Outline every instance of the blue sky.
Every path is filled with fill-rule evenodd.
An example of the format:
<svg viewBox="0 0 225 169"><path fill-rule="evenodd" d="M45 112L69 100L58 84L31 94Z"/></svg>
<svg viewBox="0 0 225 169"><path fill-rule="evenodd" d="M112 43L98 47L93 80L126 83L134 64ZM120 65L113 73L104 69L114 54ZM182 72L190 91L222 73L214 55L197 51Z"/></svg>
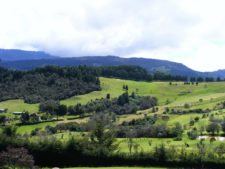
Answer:
<svg viewBox="0 0 225 169"><path fill-rule="evenodd" d="M0 0L0 48L14 48L28 50L38 50L45 51L52 54L70 57L74 56L95 55L115 55L123 57L139 57L164 59L183 63L196 70L207 71L225 68L225 12L224 8L225 4L225 0L19 0Z"/></svg>

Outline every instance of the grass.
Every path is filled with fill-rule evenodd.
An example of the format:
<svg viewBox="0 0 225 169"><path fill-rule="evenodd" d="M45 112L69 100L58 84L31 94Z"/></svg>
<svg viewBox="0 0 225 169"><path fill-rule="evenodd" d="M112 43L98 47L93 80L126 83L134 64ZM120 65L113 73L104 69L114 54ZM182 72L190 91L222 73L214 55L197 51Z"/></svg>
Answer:
<svg viewBox="0 0 225 169"><path fill-rule="evenodd" d="M166 107L184 109L184 104L188 103L192 105L190 109L201 108L205 109L208 108L212 108L218 103L225 100L225 82L199 83L199 86L193 85L185 85L181 82L173 83L173 85L169 85L169 82L140 82L128 80L124 80L107 78L100 78L102 91L96 91L86 94L72 97L61 101L61 103L68 106L72 105L76 105L78 103L84 104L90 101L99 98L105 98L107 93L110 93L111 98L116 97L123 93L122 86L124 85L128 85L130 94L133 91L139 95L149 95L157 97L159 101L159 113L158 111L159 118ZM17 111L21 111L38 112L38 104L27 104L22 101L24 100L10 100L6 101L0 102L0 108L7 108L9 112L1 114L11 117L15 117L11 112ZM194 113L193 114L179 115L170 115L170 119L168 123L172 125L173 123L180 122L184 125L189 123L190 119L201 115ZM44 129L48 124L53 126L57 124L57 122L48 122L32 125L22 126L18 128L18 133L30 133L33 129L38 128ZM146 110L141 114L123 115L119 117L118 123L122 123L124 121L129 121L133 119L142 118L144 117L144 113L150 114L150 110ZM80 123L85 122L89 119L87 117L82 119L64 120L63 122L75 121ZM199 123L195 123L198 128L202 123L207 124L207 120L203 120L201 119ZM161 119L157 122L163 122ZM65 119L70 117L66 116ZM200 98L202 101L200 102Z"/></svg>
<svg viewBox="0 0 225 169"><path fill-rule="evenodd" d="M225 82L200 83L198 86L194 85L185 85L181 82L175 83L178 85L171 85L167 82L139 82L135 81L106 78L100 78L102 91L96 91L86 94L72 97L61 101L61 103L67 105L67 106L74 105L78 103L84 104L92 100L99 98L105 98L107 93L110 93L111 97L112 98L116 97L123 93L122 86L127 84L129 87L129 92L135 92L140 95L149 95L157 97L160 105L165 105L165 103L169 103L170 106L181 106L187 103L197 102L201 99L203 99L203 105L206 101L206 105L212 102L212 99L215 99L215 104L220 101L225 99ZM21 111L38 112L38 104L27 104L22 101L24 100L9 100L7 101L0 102L0 108L8 108L8 112Z"/></svg>
<svg viewBox="0 0 225 169"><path fill-rule="evenodd" d="M0 102L0 108L7 108L8 110L8 112L7 113L3 113L1 114L6 114L8 116L12 116L10 117L15 116L11 113L13 112L24 112L22 111L37 112L38 110L38 104L30 104L24 103L24 101L20 99L16 99L18 100L12 100L4 101Z"/></svg>
<svg viewBox="0 0 225 169"><path fill-rule="evenodd" d="M201 99L203 99L203 103L206 101L212 101L212 99L217 99L217 101L223 100L225 97L225 82L200 83L198 86L194 85L185 85L181 82L175 83L178 85L171 85L167 82L139 82L127 80L114 79L106 78L100 78L102 90L93 92L83 95L71 97L71 98L61 101L61 103L68 105L73 105L77 103L85 104L89 101L94 100L97 98L105 98L106 94L110 92L111 98L116 97L123 93L122 86L127 84L129 87L129 93L134 92L140 95L148 95L155 96L158 98L160 105L165 105L165 103L170 103L171 106L182 105L186 103L197 102Z"/></svg>
<svg viewBox="0 0 225 169"><path fill-rule="evenodd" d="M47 126L49 125L50 126L57 126L55 125L59 122L43 122L45 123L40 123L31 125L27 125L19 126L17 129L17 133L19 134L23 134L28 133L28 134L33 130L37 128L43 129Z"/></svg>
<svg viewBox="0 0 225 169"><path fill-rule="evenodd" d="M138 93L138 95L153 96L157 97L159 102L159 110L156 114L158 115L158 119L155 123L166 123L170 126L179 121L183 126L187 126L180 142L170 138L137 138L132 140L139 145L137 151L150 152L156 146L164 143L166 147L176 147L180 148L185 147L186 142L189 145L188 150L196 150L199 140L190 140L187 135L188 131L195 127L199 129L202 125L206 126L209 122L208 118L202 118L202 114L193 113L181 115L171 114L165 114L170 117L168 121L163 121L161 118L166 107L184 110L184 104L187 103L191 105L190 109L195 109L200 108L205 109L209 108L212 109L216 104L225 100L225 82L201 83L198 86L194 85L185 85L180 82L169 85L169 82L139 82L127 80L104 78L100 78L102 91L96 91L86 94L72 97L61 101L61 104L64 104L68 106L77 104L78 103L84 104L92 100L101 98L105 98L108 93L110 94L111 98L115 98L123 93L122 86L124 85L128 85L130 94L132 92ZM8 108L8 113L0 113L9 117L15 117L11 112L20 111L38 112L38 104L27 104L22 101L24 100L10 100L6 101L0 102L0 108ZM59 121L47 122L30 125L19 126L17 132L21 134L29 133L33 130L37 128L43 129L47 126L55 126L59 123L75 122L84 123L88 121L89 117L77 118L77 116L64 116L64 121ZM118 117L117 124L121 124L124 121L130 121L134 119L144 118L144 114L153 115L150 110L145 110L143 111L139 111L135 114L127 115L122 115ZM72 136L78 139L83 137L87 133L71 132L65 132L52 135L56 138L62 141L66 141ZM127 139L117 139L117 143L119 143L119 151L123 153L129 153ZM143 169L143 167L108 167L90 168L86 167L82 168L77 167L73 168L64 168L67 169L129 169L127 168L136 169ZM207 148L212 150L222 142L219 141L215 141L211 144L209 140L205 140L204 142ZM215 118L224 118L225 109L220 111L212 111L211 114L217 114ZM195 122L194 126L189 126L190 119L194 119L195 117L199 117L199 121ZM32 136L31 140L35 141L40 136ZM164 168L145 167L151 169L162 169ZM132 153L135 153L133 148Z"/></svg>
<svg viewBox="0 0 225 169"><path fill-rule="evenodd" d="M180 148L185 147L185 143L188 143L189 147L186 149L189 150L197 149L197 144L200 142L197 140L189 140L185 135L181 141L174 141L173 139L169 138L137 138L133 139L133 141L134 143L139 145L138 148L138 152L151 152L154 148L155 147L160 145L163 144L167 147L171 147L173 146L177 148ZM125 153L129 153L128 142L127 144L127 139L118 139L119 147L120 152ZM207 148L213 149L214 148L220 144L221 144L221 141L216 141L212 143L211 144L209 140L205 140L204 142ZM133 148L132 153L135 153L134 149ZM149 144L150 143L152 144Z"/></svg>

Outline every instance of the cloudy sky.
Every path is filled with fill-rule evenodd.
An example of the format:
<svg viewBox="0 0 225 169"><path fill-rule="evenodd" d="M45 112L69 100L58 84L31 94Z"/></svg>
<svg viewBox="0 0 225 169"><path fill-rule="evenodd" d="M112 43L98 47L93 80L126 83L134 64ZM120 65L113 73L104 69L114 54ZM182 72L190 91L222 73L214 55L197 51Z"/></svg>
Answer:
<svg viewBox="0 0 225 169"><path fill-rule="evenodd" d="M13 48L29 50L41 50L56 55L66 56L103 55L115 55L123 57L141 57L163 59L174 61L181 62L196 70L208 71L225 68L225 12L224 8L225 4L225 0L19 0L0 0L0 48Z"/></svg>

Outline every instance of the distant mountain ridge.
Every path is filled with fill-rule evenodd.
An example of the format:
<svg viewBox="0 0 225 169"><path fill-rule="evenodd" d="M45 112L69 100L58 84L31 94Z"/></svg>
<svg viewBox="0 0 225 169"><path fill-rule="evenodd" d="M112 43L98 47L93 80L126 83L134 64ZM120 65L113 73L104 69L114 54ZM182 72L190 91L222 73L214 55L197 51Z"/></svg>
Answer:
<svg viewBox="0 0 225 169"><path fill-rule="evenodd" d="M28 60L45 59L56 58L56 56L53 56L44 52L38 51L27 51L16 49L0 49L0 60L5 61L11 61L24 60Z"/></svg>
<svg viewBox="0 0 225 169"><path fill-rule="evenodd" d="M212 72L201 72L193 70L183 64L170 61L156 59L140 58L123 58L116 56L92 56L74 57L70 58L60 57L53 56L44 52L37 52L17 50L0 50L0 60L1 58L0 66L5 67L10 69L25 70L29 70L38 67L42 67L47 65L70 66L86 65L91 66L102 66L125 65L137 65L145 68L148 72L163 71L173 75L179 75L193 77L202 76L207 77L211 77L218 78L216 77L225 78L225 70L220 70ZM12 55L15 51L17 55ZM10 56L6 60L5 56Z"/></svg>

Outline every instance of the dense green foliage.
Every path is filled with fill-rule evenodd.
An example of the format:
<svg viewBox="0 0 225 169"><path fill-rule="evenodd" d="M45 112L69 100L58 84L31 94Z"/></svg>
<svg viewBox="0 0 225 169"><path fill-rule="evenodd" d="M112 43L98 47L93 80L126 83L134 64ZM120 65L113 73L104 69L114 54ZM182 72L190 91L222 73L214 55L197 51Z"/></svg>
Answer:
<svg viewBox="0 0 225 169"><path fill-rule="evenodd" d="M0 100L15 99L24 99L25 102L30 103L34 103L42 101L51 99L58 100L64 99L78 94L82 94L90 92L96 90L100 90L99 81L94 72L86 67L60 68L58 67L48 66L43 68L38 68L34 70L25 72L19 71L13 71L2 69L0 69L0 89L1 91L0 96Z"/></svg>
<svg viewBox="0 0 225 169"><path fill-rule="evenodd" d="M25 168L30 165L33 165L33 158L35 162L35 165L52 167L55 166L63 167L68 166L113 166L124 165L135 166L139 165L143 166L156 165L171 167L208 168L217 168L215 169L223 168L224 164L224 159L223 155L225 150L225 145L222 143L215 147L213 152L208 150L204 141L199 141L196 149L191 150L186 147L178 148L174 146L166 147L165 144L159 144L153 147L152 151L145 153L138 149L138 144L134 143L131 138L127 140L127 144L131 149L131 154L124 154L119 152L116 144L114 138L113 130L105 125L104 120L95 121L93 130L87 138L79 139L75 139L72 137L66 141L61 141L53 137L43 137L33 142L28 141L27 137L1 135L0 140L0 158L5 159L2 155L21 150L17 155L23 155L23 158L19 158L13 154L1 164L17 165L19 164ZM9 145L13 147L23 147L21 148L16 148L6 149ZM12 158L14 161L7 163ZM30 162L23 165L25 161ZM148 146L152 146L150 142Z"/></svg>
<svg viewBox="0 0 225 169"><path fill-rule="evenodd" d="M180 138L183 132L183 128L181 124L180 123L176 123L175 125L169 127L166 123L159 124L155 124L157 117L147 116L143 119L133 120L129 122L123 122L123 124L117 128L117 137L122 138L174 138L172 137Z"/></svg>
<svg viewBox="0 0 225 169"><path fill-rule="evenodd" d="M70 106L68 109L68 114L71 115L81 115L85 112L92 113L97 112L95 113L106 112L112 112L119 115L126 114L132 114L136 113L137 110L142 110L150 108L157 105L157 100L155 97L147 96L136 96L133 94L129 97L127 92L125 92L117 98L112 99L112 100L105 98L104 98L89 102L85 105L78 104L74 106Z"/></svg>

